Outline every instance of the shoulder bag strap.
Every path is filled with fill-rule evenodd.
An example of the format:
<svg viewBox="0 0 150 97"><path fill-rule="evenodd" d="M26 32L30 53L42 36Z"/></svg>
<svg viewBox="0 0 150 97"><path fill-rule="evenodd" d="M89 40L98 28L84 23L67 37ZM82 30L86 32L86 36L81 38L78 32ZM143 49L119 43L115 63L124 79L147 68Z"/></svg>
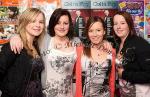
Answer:
<svg viewBox="0 0 150 97"><path fill-rule="evenodd" d="M76 81L76 92L75 97L82 97L82 79L81 70L82 72L81 67L81 56L83 49L83 47L78 47L76 48L77 56L77 60L75 65L75 69Z"/></svg>
<svg viewBox="0 0 150 97"><path fill-rule="evenodd" d="M116 76L115 71L115 64L116 54L116 50L114 49L112 49L112 57L111 66L111 70L109 78L109 82L110 92L110 97L115 97L115 77L116 79L115 74Z"/></svg>

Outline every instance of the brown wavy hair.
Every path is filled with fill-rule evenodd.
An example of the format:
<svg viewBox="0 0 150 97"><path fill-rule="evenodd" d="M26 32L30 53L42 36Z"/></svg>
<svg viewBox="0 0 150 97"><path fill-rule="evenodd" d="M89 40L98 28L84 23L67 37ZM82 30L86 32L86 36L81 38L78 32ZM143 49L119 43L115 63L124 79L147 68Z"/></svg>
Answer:
<svg viewBox="0 0 150 97"><path fill-rule="evenodd" d="M134 26L134 23L132 17L128 12L123 11L119 11L115 13L114 16L116 15L120 15L124 17L125 21L126 21L129 28L129 32L130 31L128 36L132 36L137 34L136 33ZM115 38L116 41L120 42L120 38L114 33ZM114 32L114 30L112 31ZM114 26L114 23L113 24Z"/></svg>

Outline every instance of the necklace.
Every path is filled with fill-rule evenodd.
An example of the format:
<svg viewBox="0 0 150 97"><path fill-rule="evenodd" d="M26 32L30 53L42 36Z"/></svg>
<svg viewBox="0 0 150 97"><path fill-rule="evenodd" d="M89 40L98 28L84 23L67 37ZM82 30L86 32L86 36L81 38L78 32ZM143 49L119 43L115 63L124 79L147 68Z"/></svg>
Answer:
<svg viewBox="0 0 150 97"><path fill-rule="evenodd" d="M96 54L99 56L100 56L100 53Z"/></svg>
<svg viewBox="0 0 150 97"><path fill-rule="evenodd" d="M96 48L91 48L93 53L93 56L97 57L101 56L101 50Z"/></svg>
<svg viewBox="0 0 150 97"><path fill-rule="evenodd" d="M91 48L96 48L98 50L103 48L103 41L97 44L95 44L91 43Z"/></svg>
<svg viewBox="0 0 150 97"><path fill-rule="evenodd" d="M56 49L67 48L68 47L68 43L63 43L65 44L61 43L57 43L55 46Z"/></svg>
<svg viewBox="0 0 150 97"><path fill-rule="evenodd" d="M102 55L100 50L98 49L97 51L97 55L98 57Z"/></svg>
<svg viewBox="0 0 150 97"><path fill-rule="evenodd" d="M69 42L68 38L64 38L64 40L62 41L58 40L60 41L58 42L59 41L54 38L54 48L58 49L67 48L69 43Z"/></svg>

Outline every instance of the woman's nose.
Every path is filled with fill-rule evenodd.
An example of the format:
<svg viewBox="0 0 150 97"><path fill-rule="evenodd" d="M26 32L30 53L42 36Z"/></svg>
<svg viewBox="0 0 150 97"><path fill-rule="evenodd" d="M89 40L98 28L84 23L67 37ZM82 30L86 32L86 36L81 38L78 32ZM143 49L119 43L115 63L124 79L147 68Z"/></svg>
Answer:
<svg viewBox="0 0 150 97"><path fill-rule="evenodd" d="M63 28L64 28L64 24L60 24L60 27Z"/></svg>

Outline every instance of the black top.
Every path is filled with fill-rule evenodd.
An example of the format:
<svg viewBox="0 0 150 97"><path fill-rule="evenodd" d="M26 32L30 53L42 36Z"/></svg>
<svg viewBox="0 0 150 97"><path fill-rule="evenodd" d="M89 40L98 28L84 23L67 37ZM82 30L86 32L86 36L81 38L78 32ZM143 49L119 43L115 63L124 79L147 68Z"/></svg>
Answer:
<svg viewBox="0 0 150 97"><path fill-rule="evenodd" d="M40 78L40 74L43 69L43 63L41 59L42 58L35 58L37 59L32 59L32 71L31 75L30 80L26 89L25 96L23 97L42 97L42 88Z"/></svg>
<svg viewBox="0 0 150 97"><path fill-rule="evenodd" d="M132 83L140 83L138 84L146 83L150 83L150 45L147 41L140 37L136 36L128 36L121 51L121 52L123 55L123 62L124 70L122 74L122 77L123 79Z"/></svg>
<svg viewBox="0 0 150 97"><path fill-rule="evenodd" d="M33 68L36 64L33 65L34 62L32 57L31 56L27 54L27 52L25 48L22 50L20 54L13 54L15 53L11 51L9 44L5 44L2 48L1 52L0 53L0 90L2 90L2 96L0 97L23 97L24 94L25 96L25 92L27 88L27 87L31 81L35 79L40 81L39 78L39 72L42 70L41 66L41 62L40 65L37 61L36 63L38 63L37 67ZM34 76L34 72L36 72L37 76L37 77ZM40 67L38 67L39 64ZM37 69L40 68L41 68L41 69Z"/></svg>

